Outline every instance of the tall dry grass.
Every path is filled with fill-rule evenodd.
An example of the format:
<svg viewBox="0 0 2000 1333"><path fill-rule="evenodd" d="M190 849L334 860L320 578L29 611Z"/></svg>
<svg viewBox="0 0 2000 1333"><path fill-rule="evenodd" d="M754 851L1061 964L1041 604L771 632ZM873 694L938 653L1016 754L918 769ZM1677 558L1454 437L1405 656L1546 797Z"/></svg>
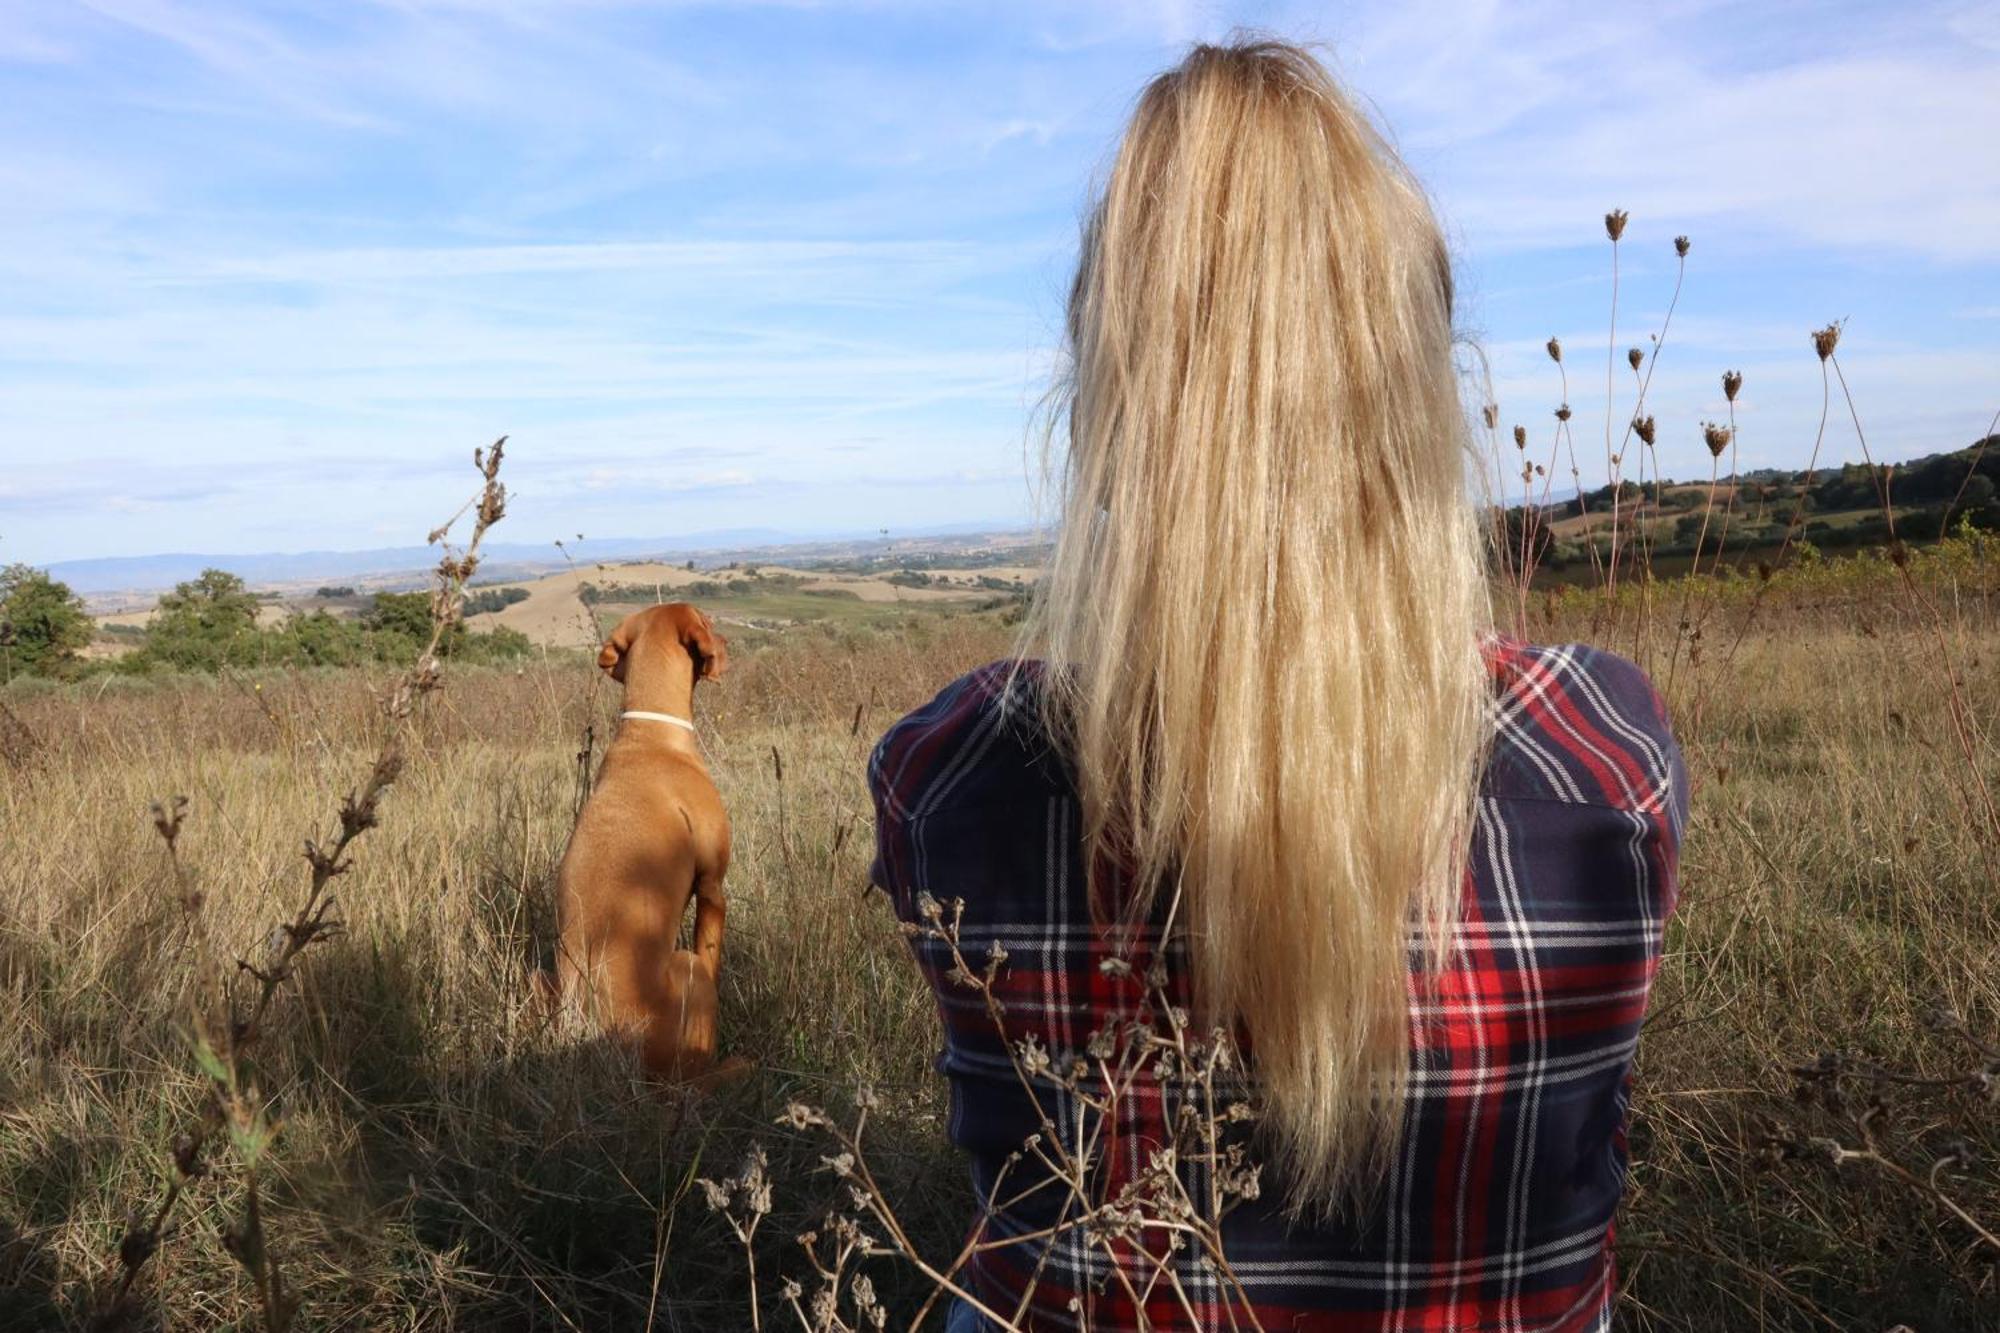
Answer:
<svg viewBox="0 0 2000 1333"><path fill-rule="evenodd" d="M820 1136L770 1127L783 1105L804 1100L845 1114L854 1087L874 1087L869 1161L914 1237L948 1258L972 1203L943 1139L931 1008L884 903L863 893L871 836L860 770L880 727L1005 641L992 624L947 622L898 637L800 636L750 654L699 702L706 743L738 832L724 988L727 1043L758 1061L759 1074L722 1098L689 1101L649 1087L617 1052L541 1029L527 1007L525 977L552 945L550 884L576 801L581 737L608 727L616 693L579 662L463 675L409 731L405 772L337 893L346 935L304 959L295 991L275 1005L254 1063L282 1118L264 1179L266 1227L310 1328L727 1328L747 1325L738 1243L692 1185L731 1170L753 1141L770 1150L775 1212L757 1233L758 1265L770 1284L803 1272L794 1237L841 1200ZM1951 753L1943 688L1912 664L1928 640L1891 582L1831 607L1818 598L1771 600L1686 744L1704 783L1685 846L1685 889L1640 1061L1632 1187L1619 1232L1632 1328L1991 1328L1994 1271L1974 1232L1928 1189L1930 1168L1966 1142L1974 1161L1939 1171L1940 1193L1990 1228L2000 1209L1988 1060L1936 1018L1942 1000L1989 1044L2000 1031L2000 913L1988 846L1940 756ZM130 1216L168 1179L172 1142L206 1093L186 1032L204 970L253 956L297 895L299 834L374 751L373 679L358 673L38 692L10 702L36 745L0 786L0 1218L0 1326L79 1325L99 1298ZM254 1324L254 1297L216 1231L242 1202L231 1176L197 1181L141 1288L143 1325L190 1328ZM1967 696L2000 699L2000 633L1986 613L1962 628ZM187 795L178 880L147 815L149 801ZM929 1289L900 1264L868 1267L890 1309L912 1311ZM1589 608L1542 604L1533 631L1545 639L1588 630ZM1879 1092L1890 1112L1867 1130L1900 1170L1831 1153L1864 1149L1862 1118ZM1794 1074L1831 1053L1849 1061L1840 1077ZM1957 1084L1892 1083L1869 1070ZM180 901L199 892L198 930Z"/></svg>
<svg viewBox="0 0 2000 1333"><path fill-rule="evenodd" d="M704 739L737 829L724 989L731 1045L759 1061L759 1079L732 1099L690 1103L645 1084L619 1052L541 1029L526 1006L525 974L553 948L552 877L570 827L585 729L608 735L617 694L583 659L459 677L409 729L403 774L335 892L344 934L302 958L294 989L273 1006L254 1063L282 1126L266 1167L264 1221L310 1327L626 1327L728 1327L742 1304L737 1262L718 1266L712 1224L679 1208L693 1182L797 1095L835 1104L860 1079L878 1087L899 1134L890 1176L935 1193L915 1214L944 1232L962 1203L927 1073L930 1003L916 991L885 908L862 894L872 842L858 773L873 736L947 674L993 655L999 631L967 623L893 639L804 639L748 657L699 700ZM13 703L34 742L0 787L0 1262L0 1328L80 1323L98 1305L131 1216L166 1185L175 1140L207 1092L188 1040L205 979L254 958L300 894L299 839L378 750L380 678L343 673L49 691ZM243 1200L221 1171L195 1183L144 1284L141 1326L210 1327L250 1320L249 1296L215 1229ZM150 802L187 795L177 876L148 814ZM810 1189L785 1201L795 1222L813 1212Z"/></svg>

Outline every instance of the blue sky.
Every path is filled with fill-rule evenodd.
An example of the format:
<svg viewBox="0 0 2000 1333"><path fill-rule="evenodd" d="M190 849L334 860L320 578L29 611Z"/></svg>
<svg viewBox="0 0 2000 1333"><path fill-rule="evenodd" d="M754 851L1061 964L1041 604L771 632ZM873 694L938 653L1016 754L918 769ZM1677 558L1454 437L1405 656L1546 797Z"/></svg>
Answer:
<svg viewBox="0 0 2000 1333"><path fill-rule="evenodd" d="M414 542L463 496L473 446L512 434L510 539L655 536L751 526L809 533L1027 520L1035 466L1031 416L1046 379L1081 207L1140 85L1194 41L1247 25L1314 42L1379 113L1434 194L1462 264L1462 319L1491 362L1502 415L1546 447L1561 389L1541 344L1564 338L1587 478L1601 481L1609 253L1601 214L1630 209L1622 263L1617 420L1632 408L1621 352L1658 325L1674 281L1673 235L1693 237L1687 280L1650 397L1668 475L1706 475L1699 420L1721 414L1720 371L1740 368L1744 465L1803 463L1820 407L1809 329L1845 316L1842 356L1878 458L1967 444L2000 406L2000 13L1993 4L1003 3L619 3L615 0L0 0L0 560L380 546ZM1830 458L1859 455L1845 427L1830 434Z"/></svg>

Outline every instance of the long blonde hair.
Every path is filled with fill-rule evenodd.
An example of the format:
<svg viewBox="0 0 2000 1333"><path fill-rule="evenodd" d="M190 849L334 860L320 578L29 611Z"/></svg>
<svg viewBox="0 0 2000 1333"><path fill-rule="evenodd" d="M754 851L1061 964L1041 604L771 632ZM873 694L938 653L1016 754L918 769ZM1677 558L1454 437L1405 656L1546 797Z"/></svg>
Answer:
<svg viewBox="0 0 2000 1333"><path fill-rule="evenodd" d="M1136 876L1135 917L1173 900L1192 957L1195 998L1209 1016L1244 1030L1298 1207L1326 1207L1368 1192L1395 1142L1407 1083L1412 946L1432 957L1457 913L1486 723L1478 640L1489 621L1451 333L1450 266L1422 190L1318 62L1296 46L1261 42L1199 49L1145 89L1090 219L1068 308L1068 364L1052 421L1067 428L1057 548L1022 640L1022 654L1050 660L1045 717L1074 760L1091 847L1112 850Z"/></svg>

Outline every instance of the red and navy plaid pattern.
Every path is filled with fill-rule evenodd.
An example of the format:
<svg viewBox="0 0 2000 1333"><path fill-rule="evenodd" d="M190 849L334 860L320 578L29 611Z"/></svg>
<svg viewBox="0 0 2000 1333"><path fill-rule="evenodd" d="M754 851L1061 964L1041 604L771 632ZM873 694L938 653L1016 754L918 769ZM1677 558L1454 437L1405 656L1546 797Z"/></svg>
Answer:
<svg viewBox="0 0 2000 1333"><path fill-rule="evenodd" d="M1462 913L1445 969L1427 988L1412 980L1412 1076L1398 1158L1366 1211L1329 1222L1287 1221L1284 1182L1267 1169L1261 1196L1228 1212L1220 1226L1229 1267L1265 1330L1507 1330L1609 1330L1614 1279L1611 1236L1626 1169L1625 1122L1635 1044L1676 890L1677 847L1687 808L1687 777L1661 701L1638 667L1610 653L1582 646L1538 647L1498 637L1487 641L1495 740L1482 783ZM1007 1046L1030 1036L1059 1060L1139 1011L1143 985L1101 965L1115 955L1145 969L1158 938L1111 931L1092 920L1073 780L1035 726L1039 667L1000 663L969 673L887 731L869 762L879 841L874 876L904 921L920 921L919 894L963 902L962 953L976 964L996 942L1008 955L996 982L1007 1030L997 1031L977 994L948 980L949 947L914 937L912 950L935 990L945 1038L939 1067L951 1084L950 1138L970 1155L977 1197L990 1201L996 1174L1043 1122L1073 1123L1073 1095L1052 1083L1031 1098L1017 1081ZM1058 1230L1057 1238L984 1249L965 1273L973 1291L1026 1328L1248 1328L1239 1298L1192 1246L1171 1260L1177 1283L1161 1284L1147 1254L1090 1243L1079 1227L1062 1231L1064 1191L1044 1188L978 1219L983 1242ZM1169 1140L1172 1092L1142 1086L1121 1101L1094 1168L1107 1198ZM1170 940L1164 952L1173 1003L1186 1003L1186 960ZM1032 1183L1016 1162L1004 1193L1016 1197Z"/></svg>

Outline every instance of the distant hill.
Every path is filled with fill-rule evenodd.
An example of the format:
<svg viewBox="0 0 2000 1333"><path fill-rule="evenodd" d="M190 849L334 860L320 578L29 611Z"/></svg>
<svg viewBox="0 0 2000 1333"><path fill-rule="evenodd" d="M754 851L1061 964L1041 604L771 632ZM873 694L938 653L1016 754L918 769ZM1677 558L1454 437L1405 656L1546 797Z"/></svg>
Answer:
<svg viewBox="0 0 2000 1333"><path fill-rule="evenodd" d="M1887 468L1889 498L1898 510L1959 505L1979 522L1989 510L1999 522L2000 512L1992 509L1996 485L2000 485L2000 435L1993 435L1960 449L1872 466L1864 462L1822 462L1812 470L1769 467L1717 475L1716 484L1724 489L1739 488L1774 495L1796 495L1804 489L1812 501L1807 512L1823 514L1881 510L1880 475ZM1571 490L1537 497L1536 509L1572 515L1607 507L1613 494L1609 484L1581 493ZM1702 492L1710 482L1704 477L1678 481L1670 479L1640 483L1628 478L1623 484L1623 493L1651 498L1682 492ZM1503 506L1510 512L1519 512L1523 506L1511 500Z"/></svg>
<svg viewBox="0 0 2000 1333"><path fill-rule="evenodd" d="M1965 448L1876 466L1863 463L1827 463L1810 471L1770 468L1717 477L1713 498L1723 520L1711 522L1709 481L1623 482L1618 493L1620 528L1645 546L1648 568L1657 575L1672 575L1689 569L1698 546L1739 570L1804 542L1823 552L1935 540L1963 524L2000 532L2000 436L1990 436ZM1538 583L1576 582L1595 576L1613 530L1613 488L1607 487L1525 508L1515 503L1504 510L1510 550L1534 549ZM1885 490L1894 521L1883 511Z"/></svg>
<svg viewBox="0 0 2000 1333"><path fill-rule="evenodd" d="M183 552L61 561L47 566L51 575L85 596L163 591L210 568L224 568L256 586L355 580L391 581L420 579L439 558L436 547L404 546L362 550L232 554ZM580 564L655 558L712 564L776 551L837 554L854 550L858 544L883 545L879 533L796 534L774 529L745 528L702 531L677 537L586 539L568 543L569 558ZM481 580L525 578L569 563L553 543L496 543L485 546ZM968 524L897 533L896 544L925 539L948 540L974 535L1004 535L999 527Z"/></svg>

